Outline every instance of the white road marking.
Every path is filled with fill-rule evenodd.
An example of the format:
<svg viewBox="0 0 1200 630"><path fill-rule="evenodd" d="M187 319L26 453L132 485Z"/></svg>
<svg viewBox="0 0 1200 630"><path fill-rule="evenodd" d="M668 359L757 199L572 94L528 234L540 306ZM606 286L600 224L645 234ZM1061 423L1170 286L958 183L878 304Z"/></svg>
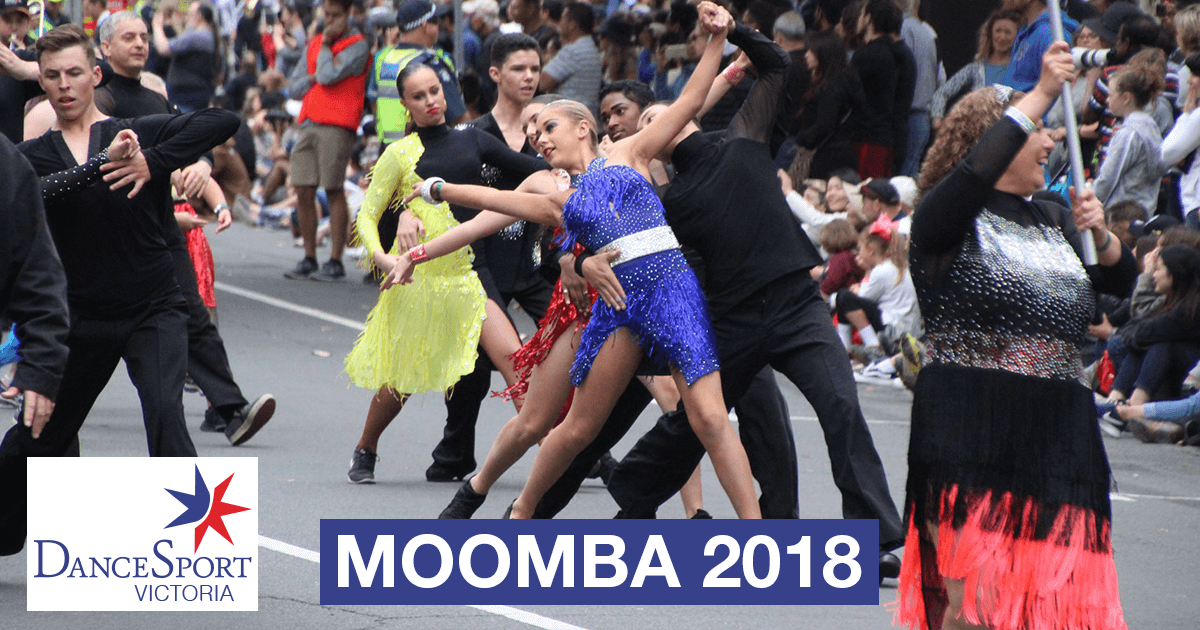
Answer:
<svg viewBox="0 0 1200 630"><path fill-rule="evenodd" d="M1165 495L1157 495L1130 493L1120 493L1120 495L1113 494L1109 495L1114 499L1119 497L1126 500L1143 499L1175 500L1186 501L1200 501L1200 497L1175 496Z"/></svg>
<svg viewBox="0 0 1200 630"><path fill-rule="evenodd" d="M466 605L468 607L509 618L515 621L547 630L584 630L584 628L511 607L499 605Z"/></svg>
<svg viewBox="0 0 1200 630"><path fill-rule="evenodd" d="M906 426L911 423L907 420L892 420L868 419L865 421L869 424L894 425L901 425ZM819 420L815 417L799 416L790 416L790 420L794 421L815 422Z"/></svg>
<svg viewBox="0 0 1200 630"><path fill-rule="evenodd" d="M508 606L498 605L464 605L467 607L508 618L521 623L546 630L586 630L581 627ZM287 555L319 564L320 557L318 552L306 549L281 541L264 536L260 534L258 538L258 546Z"/></svg>
<svg viewBox="0 0 1200 630"><path fill-rule="evenodd" d="M319 564L320 560L319 552L309 550L281 541L264 536L260 534L258 538L258 546L301 559L310 561Z"/></svg>
<svg viewBox="0 0 1200 630"><path fill-rule="evenodd" d="M276 307L312 317L359 331L363 331L366 326L363 322L343 317L317 309L284 300L268 295L222 282L217 280L214 284L215 288L230 293Z"/></svg>

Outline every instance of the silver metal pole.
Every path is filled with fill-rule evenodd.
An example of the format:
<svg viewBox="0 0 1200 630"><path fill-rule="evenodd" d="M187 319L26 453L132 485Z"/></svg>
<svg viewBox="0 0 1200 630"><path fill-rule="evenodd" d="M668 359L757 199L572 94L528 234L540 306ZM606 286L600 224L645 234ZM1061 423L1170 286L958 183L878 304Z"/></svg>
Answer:
<svg viewBox="0 0 1200 630"><path fill-rule="evenodd" d="M464 71L465 54L464 50L463 41L464 17L462 7L463 0L453 0L454 12L454 64L459 73Z"/></svg>
<svg viewBox="0 0 1200 630"><path fill-rule="evenodd" d="M1065 115L1066 137L1072 177L1077 194L1082 192L1087 183L1083 165L1079 134L1079 130L1074 103L1072 102L1071 85L1065 81L1062 86L1062 97ZM1056 41L1065 41L1059 0L1048 0L1049 18L1051 23L1053 36ZM1085 265L1095 265L1098 261L1094 240L1090 234L1084 234L1081 240L1082 260Z"/></svg>

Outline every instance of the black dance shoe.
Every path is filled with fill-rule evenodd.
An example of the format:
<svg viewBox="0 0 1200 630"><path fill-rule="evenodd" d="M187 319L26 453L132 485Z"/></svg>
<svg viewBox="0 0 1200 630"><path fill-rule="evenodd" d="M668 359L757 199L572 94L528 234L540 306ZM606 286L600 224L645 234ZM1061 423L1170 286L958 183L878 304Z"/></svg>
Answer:
<svg viewBox="0 0 1200 630"><path fill-rule="evenodd" d="M463 481L474 469L474 467L456 470L434 463L425 472L425 477L428 482L452 482Z"/></svg>
<svg viewBox="0 0 1200 630"><path fill-rule="evenodd" d="M438 519L470 519L473 515L482 505L486 499L486 494L480 494L473 489L469 479L462 485L450 503L439 515Z"/></svg>
<svg viewBox="0 0 1200 630"><path fill-rule="evenodd" d="M892 579L899 577L901 567L901 561L896 555L889 551L881 551L879 558L879 580L881 585L885 578Z"/></svg>

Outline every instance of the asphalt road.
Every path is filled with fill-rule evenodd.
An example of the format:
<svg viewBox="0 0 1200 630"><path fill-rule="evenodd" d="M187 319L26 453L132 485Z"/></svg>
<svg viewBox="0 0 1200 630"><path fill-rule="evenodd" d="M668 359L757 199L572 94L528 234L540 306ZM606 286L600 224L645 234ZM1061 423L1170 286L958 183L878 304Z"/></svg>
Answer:
<svg viewBox="0 0 1200 630"><path fill-rule="evenodd" d="M428 483L422 477L445 420L440 395L416 396L382 438L375 486L352 486L344 478L372 393L350 386L341 364L378 292L352 270L349 281L332 284L286 280L280 275L301 257L287 233L236 226L217 237L208 232L216 255L220 324L235 374L248 397L271 391L278 399L278 411L269 425L249 443L234 450L221 436L197 431L205 405L197 394L184 395L189 424L200 455L259 457L259 534L309 551L319 549L319 518L433 518L449 500L457 485ZM409 629L490 628L696 629L738 627L884 630L893 626L887 606L686 606L519 606L514 609L459 606L320 606L318 564L265 547L260 550L260 597L258 613L26 613L25 553L0 559L0 629L264 628L285 630L383 628ZM1198 585L1200 556L1192 537L1200 521L1200 449L1146 445L1130 438L1106 441L1115 478L1113 539L1126 619L1131 629L1195 629L1197 624L1190 598ZM146 448L136 394L120 368L85 424L81 437L84 456L143 456ZM809 518L840 518L840 499L830 477L822 436L807 403L792 385L784 382L799 447L802 516ZM860 385L858 391L897 504L903 501L910 395L901 389ZM610 518L617 509L599 482L589 480L563 517ZM529 456L499 482L479 516L497 519L528 473ZM485 402L479 424L477 456L481 461L498 429L513 413L510 405L493 398ZM718 519L734 515L707 460L704 465L706 508ZM655 419L649 410L614 452L619 457ZM659 512L662 518L682 518L682 505L674 498ZM880 587L880 603L895 599L895 582ZM527 317L517 314L523 332L533 330Z"/></svg>

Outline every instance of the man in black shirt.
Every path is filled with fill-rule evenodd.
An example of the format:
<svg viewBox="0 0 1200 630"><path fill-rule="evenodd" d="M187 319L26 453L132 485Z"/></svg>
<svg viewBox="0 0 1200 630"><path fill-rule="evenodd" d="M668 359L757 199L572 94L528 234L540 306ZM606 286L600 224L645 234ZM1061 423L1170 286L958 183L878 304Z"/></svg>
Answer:
<svg viewBox="0 0 1200 630"><path fill-rule="evenodd" d="M246 400L233 377L224 344L199 294L193 265L186 248L186 241L176 222L172 220L163 223L163 235L174 261L175 276L188 307L188 336L187 371L211 405L200 428L212 432L223 431L232 445L239 445L248 440L270 420L275 408L274 398L266 393L251 404ZM149 50L147 29L143 20L131 10L112 15L100 29L101 49L113 68L114 75L109 84L96 90L95 103L102 113L118 118L134 118L151 115L177 113L174 107L160 94L142 86L138 78L145 64ZM211 165L203 159L184 168L185 193L195 198L210 179ZM214 209L222 221L229 221L228 206Z"/></svg>
<svg viewBox="0 0 1200 630"><path fill-rule="evenodd" d="M93 185L76 192L66 193L47 206L48 223L68 279L68 301L71 311L70 352L56 408L38 437L21 424L8 433L0 450L5 457L62 456L65 452L118 363L123 358L141 399L151 456L196 456L183 419L182 386L186 363L186 305L175 279L173 260L163 234L164 223L172 220L169 174L233 135L239 121L233 114L212 109L181 117L157 116L122 122L107 118L94 107L93 91L100 78L91 42L78 26L68 25L48 31L37 43L41 81L56 112L57 129L19 147L39 175L60 181L67 170L104 161L103 150L125 129L133 130L143 148L133 159L104 166L112 185ZM125 184L136 181L130 191Z"/></svg>
<svg viewBox="0 0 1200 630"><path fill-rule="evenodd" d="M723 137L703 133L691 124L662 153L676 168L676 178L663 195L666 216L681 244L695 249L705 262L705 289L721 361L722 390L728 404L739 401L755 374L768 364L788 377L813 405L825 435L835 482L842 494L844 517L880 520L881 576L896 577L900 562L888 552L904 542L900 518L888 490L883 468L858 404L856 388L846 353L834 330L817 285L808 271L822 261L792 216L778 186L769 146L788 63L785 52L743 24L730 34L729 41L745 50L759 72L758 81ZM705 452L692 430L682 409L667 415L625 456L610 480L609 489L627 517L646 518L682 486ZM760 435L777 437L760 442L759 451L748 453L757 479L763 471L774 484L785 474L797 488L795 454L787 417L776 426L753 427ZM597 261L584 267L590 275L603 268ZM743 425L753 419L738 417Z"/></svg>
<svg viewBox="0 0 1200 630"><path fill-rule="evenodd" d="M28 162L5 137L0 137L0 316L14 320L20 343L20 360L10 388L0 391L0 396L11 399L20 393L24 394L24 412L19 421L38 436L53 410L68 357L66 342L69 328L66 297L66 279L47 227L36 176ZM25 459L5 457L0 453L0 531L0 556L15 553L23 546L25 526L24 496L26 466Z"/></svg>

